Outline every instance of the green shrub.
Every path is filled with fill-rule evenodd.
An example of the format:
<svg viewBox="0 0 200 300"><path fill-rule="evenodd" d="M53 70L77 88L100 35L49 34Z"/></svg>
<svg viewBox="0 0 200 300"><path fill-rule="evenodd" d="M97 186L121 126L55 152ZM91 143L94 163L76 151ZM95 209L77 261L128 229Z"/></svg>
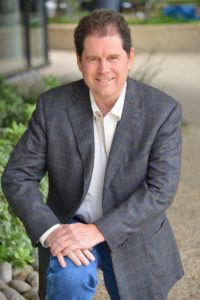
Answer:
<svg viewBox="0 0 200 300"><path fill-rule="evenodd" d="M4 82L1 77L1 85L3 89L0 93L1 96L0 117L0 178L4 168L15 145L25 130L27 121L28 121L35 107L35 104L23 103L23 99L16 93L12 87ZM0 261L7 261L16 267L20 267L24 265L32 263L34 259L33 251L31 243L27 236L23 225L13 212L11 211L0 186ZM40 184L40 188L45 198L47 197L48 184L46 176ZM51 82L48 81L48 86L55 85L56 82L50 76ZM2 117L2 112L4 113ZM24 122L19 122L19 120ZM18 109L19 104L20 108Z"/></svg>
<svg viewBox="0 0 200 300"><path fill-rule="evenodd" d="M37 73L35 75L29 83L25 88L21 89L21 87L18 88L19 94L22 94L24 99L24 102L27 103L34 104L41 94L42 93L48 90L57 86L61 83L59 79L55 76L54 75L42 76Z"/></svg>
<svg viewBox="0 0 200 300"><path fill-rule="evenodd" d="M0 197L1 202L0 209L0 261L6 261L10 262L13 266L18 267L22 267L27 264L30 264L34 262L33 251L30 240L28 239L23 226L19 219L10 211L7 203L2 197L2 191Z"/></svg>
<svg viewBox="0 0 200 300"><path fill-rule="evenodd" d="M0 210L0 261L9 261L12 265L20 267L28 263L32 263L34 261L33 256L33 252L31 244L26 234L23 226L19 219L14 215L8 206L8 204L5 200L2 190L0 188L0 203L1 201ZM24 125L13 122L10 128L1 129L0 148L0 176L2 173L4 167L15 144L25 129Z"/></svg>
<svg viewBox="0 0 200 300"><path fill-rule="evenodd" d="M43 77L43 79L45 87L45 91L49 90L55 87L60 85L60 80L56 77L52 75L47 75L49 76Z"/></svg>
<svg viewBox="0 0 200 300"><path fill-rule="evenodd" d="M20 267L28 263L29 264L34 261L33 255L33 251L31 243L27 236L24 228L21 222L14 214L10 209L5 199L1 187L0 189L0 253L0 261L6 261L10 262L13 266ZM14 146L24 131L26 126L22 124L18 124L13 121L11 127L2 129L1 128L0 148L0 177L2 173L5 165L9 158L11 152ZM47 179L45 178L41 183L41 190L45 197L47 196L47 192L48 188ZM29 111L31 106L29 105ZM31 113L31 111L28 112Z"/></svg>
<svg viewBox="0 0 200 300"><path fill-rule="evenodd" d="M23 108L23 99L17 94L16 89L12 86L6 83L5 82L4 77L0 75L0 127L2 127L9 126L14 119L17 122L22 122L21 115Z"/></svg>
<svg viewBox="0 0 200 300"><path fill-rule="evenodd" d="M30 112L32 112L37 99L39 95L43 92L60 85L59 79L52 75L45 76L40 78L40 85L41 83L40 89L35 83L35 86L29 86L29 95L25 97L21 96L18 88L5 82L5 78L0 74L0 127L10 127L13 121L20 123L26 124L28 119L30 118Z"/></svg>

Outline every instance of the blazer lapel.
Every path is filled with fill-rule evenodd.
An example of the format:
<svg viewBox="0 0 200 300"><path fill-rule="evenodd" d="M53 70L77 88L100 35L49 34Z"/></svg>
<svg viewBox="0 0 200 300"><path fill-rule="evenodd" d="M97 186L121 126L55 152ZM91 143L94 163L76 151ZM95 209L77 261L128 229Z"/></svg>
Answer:
<svg viewBox="0 0 200 300"><path fill-rule="evenodd" d="M123 158L126 153L127 149L129 149L131 143L137 142L137 137L140 133L145 114L139 106L139 96L137 92L137 84L133 81L128 80L127 90L121 119L117 125L108 161L107 166L105 177L104 188L104 193L109 186L116 172L120 165Z"/></svg>
<svg viewBox="0 0 200 300"><path fill-rule="evenodd" d="M87 192L90 182L92 174L94 159L94 144L93 121L93 117L91 108L88 88L83 83L73 96L72 101L74 105L68 107L68 113L74 133L75 138L80 155L81 156L84 168L84 182L83 199ZM73 160L73 153L72 158Z"/></svg>

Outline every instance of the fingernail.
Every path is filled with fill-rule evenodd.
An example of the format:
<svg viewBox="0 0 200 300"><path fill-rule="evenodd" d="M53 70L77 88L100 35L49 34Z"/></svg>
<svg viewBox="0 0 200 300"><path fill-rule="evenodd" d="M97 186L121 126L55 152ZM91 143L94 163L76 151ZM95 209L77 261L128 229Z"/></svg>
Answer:
<svg viewBox="0 0 200 300"><path fill-rule="evenodd" d="M95 261L95 258L91 258L91 261Z"/></svg>

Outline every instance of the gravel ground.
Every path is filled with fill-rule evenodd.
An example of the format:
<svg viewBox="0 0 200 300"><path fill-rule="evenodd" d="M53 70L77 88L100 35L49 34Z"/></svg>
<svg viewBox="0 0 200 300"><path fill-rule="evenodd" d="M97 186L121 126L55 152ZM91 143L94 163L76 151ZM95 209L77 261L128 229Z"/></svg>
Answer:
<svg viewBox="0 0 200 300"><path fill-rule="evenodd" d="M168 215L174 230L181 254L185 271L185 275L173 288L169 293L168 300L200 300L200 204L200 178L199 174L200 168L200 127L192 125L183 126L183 153L181 179L177 195L172 206L168 211ZM101 273L99 273L100 282L95 300L108 300L110 299L104 287Z"/></svg>
<svg viewBox="0 0 200 300"><path fill-rule="evenodd" d="M183 129L183 154L182 167L181 180L177 196L172 207L169 209L169 216L174 228L175 233L180 249L185 271L185 275L181 281L174 287L169 296L169 300L200 300L200 204L200 178L199 174L200 170L200 158L199 154L200 148L200 128L197 126L188 126Z"/></svg>

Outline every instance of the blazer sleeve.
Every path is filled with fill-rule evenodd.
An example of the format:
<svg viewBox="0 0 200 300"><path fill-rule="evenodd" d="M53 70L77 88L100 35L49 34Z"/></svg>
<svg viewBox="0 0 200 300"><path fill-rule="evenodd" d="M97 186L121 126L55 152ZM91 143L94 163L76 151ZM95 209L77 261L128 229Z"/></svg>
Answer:
<svg viewBox="0 0 200 300"><path fill-rule="evenodd" d="M181 146L182 142L181 131L181 106L177 102L170 111L157 132L151 148L148 164L146 178L137 189L133 191L129 198L124 201L121 205L105 215L102 218L95 222L96 224L103 234L111 250L114 251L128 239L130 234L136 234L147 227L150 226L152 221L164 214L165 210L169 207L176 193L180 175L181 157Z"/></svg>
<svg viewBox="0 0 200 300"><path fill-rule="evenodd" d="M41 235L52 226L60 222L48 206L44 203L42 195L39 188L39 183L44 176L46 172L47 142L47 136L45 122L45 116L42 96L38 103L30 121L29 122L28 127L16 146L4 170L2 177L2 188L6 198L13 210L23 223L33 245L37 244Z"/></svg>

